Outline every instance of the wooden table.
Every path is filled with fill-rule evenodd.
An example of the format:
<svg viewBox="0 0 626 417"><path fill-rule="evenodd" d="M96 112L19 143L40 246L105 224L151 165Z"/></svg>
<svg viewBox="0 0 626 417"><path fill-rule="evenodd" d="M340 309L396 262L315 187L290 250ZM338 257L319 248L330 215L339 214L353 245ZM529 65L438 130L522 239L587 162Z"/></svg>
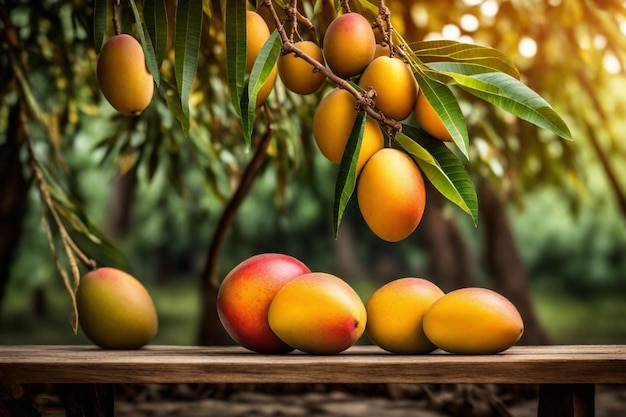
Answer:
<svg viewBox="0 0 626 417"><path fill-rule="evenodd" d="M390 354L374 346L356 346L338 355L319 356L297 353L282 355L262 355L237 347L150 346L134 351L110 351L91 346L30 346L0 346L0 386L4 387L0 413L27 391L21 389L28 384L49 383L58 384L67 392L79 392L80 395L68 396L81 403L74 406L78 408L96 407L103 416L113 415L112 384L125 383L473 383L540 384L538 415L554 417L585 417L594 415L595 384L626 384L626 345L526 346L514 347L501 354L480 356L451 355L440 351L426 355L400 355Z"/></svg>

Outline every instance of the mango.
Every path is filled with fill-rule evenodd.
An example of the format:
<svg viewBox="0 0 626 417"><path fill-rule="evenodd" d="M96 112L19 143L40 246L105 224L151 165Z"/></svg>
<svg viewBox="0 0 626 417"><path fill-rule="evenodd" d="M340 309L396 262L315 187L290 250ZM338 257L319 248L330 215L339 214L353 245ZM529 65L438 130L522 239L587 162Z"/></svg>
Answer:
<svg viewBox="0 0 626 417"><path fill-rule="evenodd" d="M413 160L407 153L395 148L385 148L376 152L368 161L363 168L357 182L357 200L360 211L365 221L374 234L386 241L394 242L402 240L409 236L417 227L422 218L426 202L426 195L424 182L421 172Z"/></svg>
<svg viewBox="0 0 626 417"><path fill-rule="evenodd" d="M357 116L356 105L356 99L347 91L337 87L324 97L319 104L314 114L313 125L313 133L316 144L324 156L332 162L339 164L341 160L352 129ZM384 147L384 135L377 121L367 115L361 146L357 163L357 174L359 173L369 158L377 151Z"/></svg>
<svg viewBox="0 0 626 417"><path fill-rule="evenodd" d="M294 349L279 339L270 328L268 321L268 312L271 301L279 290L288 282L300 275L311 272L309 268L301 261L291 256L277 253L265 253L253 256L236 265L224 278L219 289L217 299L217 307L219 319L227 332L234 341L247 349L261 353L285 353Z"/></svg>
<svg viewBox="0 0 626 417"><path fill-rule="evenodd" d="M97 77L99 86L107 101L119 112L125 115L139 116L152 100L154 89L154 80L146 66L144 53L140 43L134 38L127 34L121 34L112 37L105 43L98 58L97 67Z"/></svg>
<svg viewBox="0 0 626 417"><path fill-rule="evenodd" d="M403 120L409 116L414 109L418 92L418 85L414 76L409 66L400 59L387 56L380 56L372 61L364 71L359 81L359 86L366 91L371 88L375 89L376 95L374 98L374 103L377 109L385 115L399 121Z"/></svg>
<svg viewBox="0 0 626 417"><path fill-rule="evenodd" d="M433 303L424 316L423 325L426 336L438 347L451 353L464 354L493 354L504 351L516 343L521 338L524 328L522 319L516 307L507 298L496 292L485 288L469 287L455 290L446 294Z"/></svg>
<svg viewBox="0 0 626 417"><path fill-rule="evenodd" d="M324 56L327 64L331 71L342 78L349 78L357 75L361 73L369 63L373 60L376 48L376 39L370 23L364 17L357 13L346 13L336 18L331 22L326 31L324 36L323 45Z"/></svg>
<svg viewBox="0 0 626 417"><path fill-rule="evenodd" d="M248 10L246 13L246 67L245 71L249 74L259 53L263 46L270 36L270 31L268 26L264 19L256 12Z"/></svg>
<svg viewBox="0 0 626 417"><path fill-rule="evenodd" d="M377 289L365 303L368 318L366 330L367 335L375 344L392 353L405 354L424 354L435 350L436 346L427 338L423 328L423 318L425 313L435 301L445 294L437 285L423 278L406 277L393 280Z"/></svg>
<svg viewBox="0 0 626 417"><path fill-rule="evenodd" d="M303 59L295 55L295 52L278 57L278 73L286 88L293 92L302 95L306 95L314 93L324 84L326 77L324 74L318 71L314 71L314 67ZM321 48L315 43L311 41L299 41L293 45L321 64L325 63Z"/></svg>
<svg viewBox="0 0 626 417"><path fill-rule="evenodd" d="M417 122L421 128L432 136L440 140L445 141L452 142L453 138L443 123L440 117L426 98L423 92L419 91L413 112Z"/></svg>
<svg viewBox="0 0 626 417"><path fill-rule="evenodd" d="M115 268L103 267L89 272L81 279L76 292L79 325L88 338L96 345L106 349L137 349L149 343L154 337L158 330L158 321L157 312L152 299L145 287L137 279L125 272Z"/></svg>
<svg viewBox="0 0 626 417"><path fill-rule="evenodd" d="M331 274L317 272L299 276L283 286L276 294L270 305L268 316L269 325L276 335L288 345L307 353L325 355L338 353L352 346L363 334L367 321L366 310L360 297L345 281Z"/></svg>
<svg viewBox="0 0 626 417"><path fill-rule="evenodd" d="M265 102L271 93L274 87L276 81L277 75L277 68L275 65L268 77L264 83L261 87L257 94L256 101L256 107L258 107L265 103Z"/></svg>

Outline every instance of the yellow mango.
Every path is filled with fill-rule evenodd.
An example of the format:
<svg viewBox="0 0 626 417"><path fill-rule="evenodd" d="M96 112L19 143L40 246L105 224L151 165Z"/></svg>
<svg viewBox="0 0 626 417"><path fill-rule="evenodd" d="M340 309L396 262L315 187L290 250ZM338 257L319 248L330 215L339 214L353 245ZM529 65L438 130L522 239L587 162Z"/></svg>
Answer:
<svg viewBox="0 0 626 417"><path fill-rule="evenodd" d="M362 335L366 327L367 317L364 305L358 294L342 279L327 273L308 273L295 278L286 284L276 293L269 307L268 320L270 328L286 344L307 353L327 355L338 353L352 346Z"/></svg>
<svg viewBox="0 0 626 417"><path fill-rule="evenodd" d="M406 277L391 281L377 289L370 297L365 304L368 318L366 332L373 343L390 352L401 354L420 354L429 353L437 348L426 336L423 329L423 316L432 303L444 295L443 291L435 284L423 278Z"/></svg>
<svg viewBox="0 0 626 417"><path fill-rule="evenodd" d="M506 298L497 292L485 288L469 287L455 290L447 294L435 301L425 314L423 324L426 336L438 347L448 352L460 354L492 354L506 350L517 342L522 335L524 327L522 319L516 307Z"/></svg>
<svg viewBox="0 0 626 417"><path fill-rule="evenodd" d="M97 67L97 77L99 86L107 101L119 112L125 115L139 116L152 100L154 88L153 78L146 66L143 50L139 42L131 36L126 34L121 34L112 37L105 43L98 58Z"/></svg>

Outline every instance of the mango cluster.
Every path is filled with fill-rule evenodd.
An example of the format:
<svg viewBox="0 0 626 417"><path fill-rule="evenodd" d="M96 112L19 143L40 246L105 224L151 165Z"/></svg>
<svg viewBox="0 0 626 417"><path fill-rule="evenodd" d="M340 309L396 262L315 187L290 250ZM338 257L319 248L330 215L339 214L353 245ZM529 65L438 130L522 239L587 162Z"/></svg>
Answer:
<svg viewBox="0 0 626 417"><path fill-rule="evenodd" d="M291 256L277 253L266 253L250 257L233 268L225 277L218 292L217 307L219 318L228 334L240 345L252 351L267 354L287 353L295 349L308 353L327 355L341 352L353 345L366 332L373 343L390 352L400 354L426 354L438 348L451 353L464 354L492 354L506 350L517 342L523 333L523 322L515 306L500 294L486 288L462 288L445 294L439 287L426 279L410 277L396 279L378 288L364 304L358 294L343 280L333 275L322 272L313 272L301 261Z"/></svg>
<svg viewBox="0 0 626 417"><path fill-rule="evenodd" d="M218 315L225 329L235 342L248 349L261 353L285 353L297 349L307 353L328 355L341 352L354 344L366 330L366 310L358 294L343 280L333 275L320 272L313 272L301 261L288 255L275 253L266 253L250 257L233 268L223 280L218 293L217 302Z"/></svg>
<svg viewBox="0 0 626 417"><path fill-rule="evenodd" d="M402 121L414 114L419 124L432 135L442 140L452 140L437 114L422 94L410 67L402 59L391 57L389 46L378 44L371 23L359 13L345 13L334 19L324 33L323 48L311 40L297 41L294 46L316 62L344 80L355 81L364 92L375 91L373 107L387 118ZM356 167L358 204L366 224L381 239L392 242L403 240L415 230L422 218L426 202L426 195L422 173L411 157L404 151L386 147L384 133L378 121L367 115ZM345 148L358 113L356 98L349 92L337 86L320 100L313 117L313 135L318 148L325 157L336 164L341 162ZM277 63L278 75L287 89L302 96L315 93L325 84L326 76L310 62L292 52L280 56ZM247 69L251 67L269 33L266 23L256 12L247 11L248 32ZM258 96L257 106L265 100L276 80L271 75L266 82L268 89Z"/></svg>
<svg viewBox="0 0 626 417"><path fill-rule="evenodd" d="M389 352L401 354L425 354L438 349L457 354L493 354L504 351L519 341L523 333L524 327L522 318L515 306L507 298L488 288L472 287L461 288L445 293L431 281L421 278L407 277L394 280L377 289L365 303L368 316L367 334L373 342Z"/></svg>

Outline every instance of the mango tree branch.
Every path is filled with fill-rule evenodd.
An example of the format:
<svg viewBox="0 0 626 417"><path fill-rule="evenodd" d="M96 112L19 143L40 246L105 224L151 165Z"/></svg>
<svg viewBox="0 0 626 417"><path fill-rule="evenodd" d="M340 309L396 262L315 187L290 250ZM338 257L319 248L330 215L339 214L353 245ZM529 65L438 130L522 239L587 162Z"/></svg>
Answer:
<svg viewBox="0 0 626 417"><path fill-rule="evenodd" d="M357 109L363 110L370 116L383 124L392 128L397 131L402 131L401 123L392 118L387 117L373 108L373 99L376 95L374 90L363 92L358 91L355 87L346 80L340 77L335 74L323 64L314 59L294 45L287 33L273 5L272 0L263 0L263 5L268 8L276 25L282 44L281 54L284 55L291 53L304 60L314 67L314 71L322 73L339 87L347 91L354 96L357 102Z"/></svg>

